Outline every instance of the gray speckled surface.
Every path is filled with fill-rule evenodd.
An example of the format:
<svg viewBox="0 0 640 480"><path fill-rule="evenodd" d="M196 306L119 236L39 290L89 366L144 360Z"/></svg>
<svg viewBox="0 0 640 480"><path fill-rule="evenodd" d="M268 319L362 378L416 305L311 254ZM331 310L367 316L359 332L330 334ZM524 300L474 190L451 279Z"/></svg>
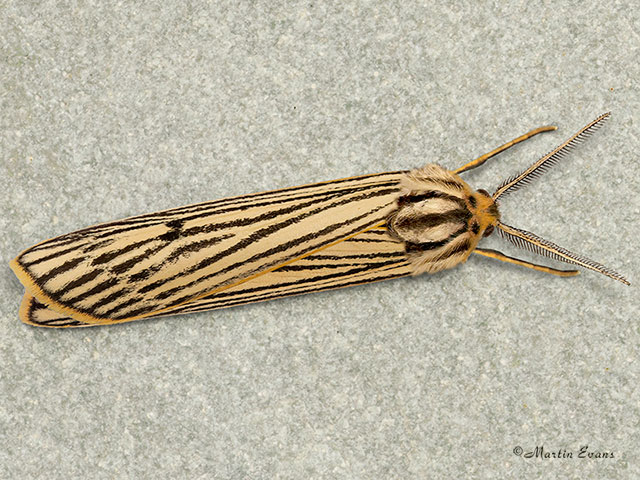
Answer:
<svg viewBox="0 0 640 480"><path fill-rule="evenodd" d="M0 253L0 478L639 478L638 220L640 211L638 152L640 21L635 2L534 2L511 7L447 7L405 2L238 2L132 5L108 2L3 2L0 17ZM478 257L449 272L209 313L95 329L52 331L23 326L16 316L22 288L6 264L18 252L36 242L98 222L221 197L372 172L407 168L434 161L452 169L539 124L557 123L560 130L531 140L465 177L473 187L491 189L607 109L614 113L607 125L543 179L502 203L504 221L533 231L623 272L635 283L629 288L594 273L563 280ZM526 459L513 454L515 446L576 452L582 446L615 454L613 459ZM516 254L497 237L484 244Z"/></svg>

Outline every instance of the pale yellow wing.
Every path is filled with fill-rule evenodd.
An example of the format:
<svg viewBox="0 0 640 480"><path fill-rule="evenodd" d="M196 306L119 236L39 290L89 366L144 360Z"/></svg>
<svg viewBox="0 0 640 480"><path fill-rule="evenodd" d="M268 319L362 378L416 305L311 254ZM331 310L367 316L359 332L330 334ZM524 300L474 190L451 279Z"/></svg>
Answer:
<svg viewBox="0 0 640 480"><path fill-rule="evenodd" d="M395 206L401 171L333 181L193 205L98 225L45 241L23 252L10 264L29 294L53 310L84 323L109 323L134 320L169 311L247 281L382 223Z"/></svg>
<svg viewBox="0 0 640 480"><path fill-rule="evenodd" d="M411 269L406 259L404 244L390 237L385 228L374 228L283 267L253 278L243 283L183 305L172 310L149 316L152 317L182 314L209 310L280 298L288 296L339 288L410 275ZM80 321L52 310L27 293L24 297L20 312L20 318L26 323L37 326L64 328L97 325Z"/></svg>

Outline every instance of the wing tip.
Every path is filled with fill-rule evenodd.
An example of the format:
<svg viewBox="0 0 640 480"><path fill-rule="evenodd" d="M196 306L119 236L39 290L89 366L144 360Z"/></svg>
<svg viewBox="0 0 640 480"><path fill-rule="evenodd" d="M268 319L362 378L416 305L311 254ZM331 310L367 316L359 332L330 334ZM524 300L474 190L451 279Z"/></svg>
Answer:
<svg viewBox="0 0 640 480"><path fill-rule="evenodd" d="M32 327L53 329L76 328L96 326L98 324L85 323L64 315L51 309L46 305L40 304L38 299L26 291L21 302L19 313L19 317L22 322ZM40 317L44 311L45 317L38 321L38 312L40 312ZM51 315L51 312L55 314L50 318L46 318L47 314Z"/></svg>
<svg viewBox="0 0 640 480"><path fill-rule="evenodd" d="M24 323L31 326L39 326L31 321L31 315L32 303L34 296L30 295L28 291L25 291L20 304L18 315L20 320Z"/></svg>
<svg viewBox="0 0 640 480"><path fill-rule="evenodd" d="M20 259L24 252L9 262L9 266L17 278L25 289L25 294L21 302L19 310L19 317L22 322L32 326L43 327L52 327L35 322L32 317L34 299L46 305L50 309L61 315L65 315L77 321L93 325L109 324L111 321L94 317L64 305L51 298L35 281L27 269L21 264ZM71 326L59 326L58 328L67 328Z"/></svg>
<svg viewBox="0 0 640 480"><path fill-rule="evenodd" d="M45 305L49 309L61 315L67 316L76 321L81 323L81 325L71 325L59 326L55 328L67 328L75 326L86 326L109 325L119 323L124 323L147 318L159 312L151 312L147 314L123 319L112 319L96 317L63 304L53 298L40 286L36 282L28 269L23 266L20 259L24 253L30 251L27 249L9 262L9 266L25 289L25 294ZM31 310L22 310L25 303L24 296L20 309L20 319L25 323L33 326L44 327L52 327L54 326L43 325L33 321L28 321L31 316ZM32 306L34 300L29 300Z"/></svg>

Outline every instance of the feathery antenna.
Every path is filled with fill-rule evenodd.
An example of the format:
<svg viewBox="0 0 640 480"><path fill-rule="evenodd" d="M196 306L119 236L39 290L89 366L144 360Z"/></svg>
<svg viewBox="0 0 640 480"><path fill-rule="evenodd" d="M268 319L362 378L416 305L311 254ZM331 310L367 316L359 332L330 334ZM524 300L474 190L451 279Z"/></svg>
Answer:
<svg viewBox="0 0 640 480"><path fill-rule="evenodd" d="M608 111L584 127L560 145L537 161L524 171L504 181L493 194L492 198L496 201L502 196L513 192L523 186L528 184L533 180L545 172L586 139L599 128L610 115Z"/></svg>
<svg viewBox="0 0 640 480"><path fill-rule="evenodd" d="M627 285L631 284L622 275L605 266L587 258L571 252L530 232L520 229L498 222L497 226L499 234L518 247L525 249L537 254L560 261L580 266L600 273Z"/></svg>

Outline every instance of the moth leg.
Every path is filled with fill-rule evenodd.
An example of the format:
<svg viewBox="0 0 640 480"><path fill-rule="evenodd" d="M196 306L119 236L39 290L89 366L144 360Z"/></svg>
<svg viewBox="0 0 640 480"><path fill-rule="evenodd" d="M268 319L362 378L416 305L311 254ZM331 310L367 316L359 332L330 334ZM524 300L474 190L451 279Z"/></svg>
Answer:
<svg viewBox="0 0 640 480"><path fill-rule="evenodd" d="M544 132L557 130L557 126L543 126L530 131L529 132L506 143L490 152L483 155L455 170L454 173L458 174L478 167L485 163L489 159L515 145L540 133Z"/></svg>
<svg viewBox="0 0 640 480"><path fill-rule="evenodd" d="M564 277L574 276L580 273L578 270L560 270L553 268L532 263L505 255L498 251L490 249L483 249L477 248L472 252L480 255L518 265L551 274Z"/></svg>

